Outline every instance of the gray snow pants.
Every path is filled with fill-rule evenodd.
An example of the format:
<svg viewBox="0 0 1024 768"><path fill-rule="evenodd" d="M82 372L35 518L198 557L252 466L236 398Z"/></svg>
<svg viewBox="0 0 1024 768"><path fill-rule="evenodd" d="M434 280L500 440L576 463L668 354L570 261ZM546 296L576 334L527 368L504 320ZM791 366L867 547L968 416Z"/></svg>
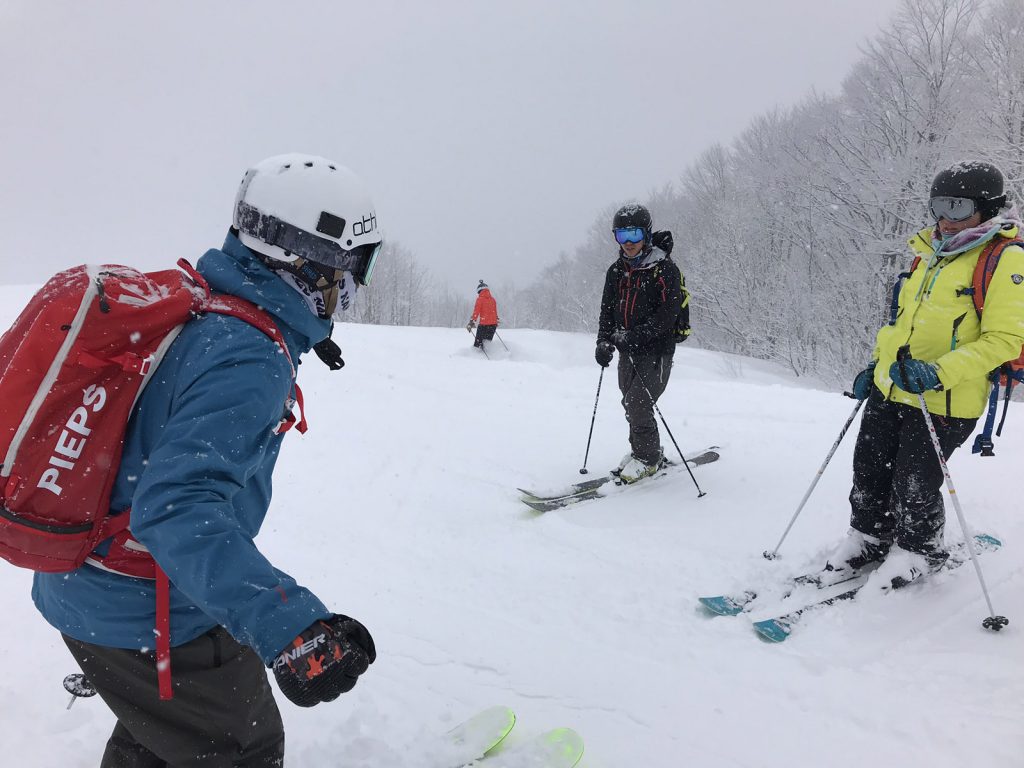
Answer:
<svg viewBox="0 0 1024 768"><path fill-rule="evenodd" d="M618 373L619 387L623 395L622 402L629 427L629 437L632 455L649 465L655 462L662 456L660 436L653 405L665 391L670 376L675 349L674 345L665 350L619 353Z"/></svg>
<svg viewBox="0 0 1024 768"><path fill-rule="evenodd" d="M262 662L253 650L238 643L220 626L192 641L171 649L173 700L159 700L155 654L89 644L61 635L87 678L117 718L99 768L280 768L284 761L284 727Z"/></svg>

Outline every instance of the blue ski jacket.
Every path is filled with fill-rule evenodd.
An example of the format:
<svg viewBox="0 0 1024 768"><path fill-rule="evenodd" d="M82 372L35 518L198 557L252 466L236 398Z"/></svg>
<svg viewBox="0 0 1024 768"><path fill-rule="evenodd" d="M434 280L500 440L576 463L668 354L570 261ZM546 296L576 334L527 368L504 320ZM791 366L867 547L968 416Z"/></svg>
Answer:
<svg viewBox="0 0 1024 768"><path fill-rule="evenodd" d="M283 435L274 433L293 390L292 369L278 346L261 331L234 317L211 313L187 323L173 343L138 401L128 426L121 464L111 498L111 510L131 509L130 527L135 538L147 548L171 581L170 639L172 647L183 644L222 624L239 642L252 647L267 664L310 623L332 614L319 599L269 562L254 543L271 501L271 478ZM154 582L115 574L87 564L68 574L35 574L32 595L37 608L51 625L77 640L105 646L141 650L153 649L156 602ZM235 236L229 234L222 250L209 250L196 265L213 291L238 296L262 307L275 320L295 361L329 333L330 322L313 315L302 296L259 261Z"/></svg>

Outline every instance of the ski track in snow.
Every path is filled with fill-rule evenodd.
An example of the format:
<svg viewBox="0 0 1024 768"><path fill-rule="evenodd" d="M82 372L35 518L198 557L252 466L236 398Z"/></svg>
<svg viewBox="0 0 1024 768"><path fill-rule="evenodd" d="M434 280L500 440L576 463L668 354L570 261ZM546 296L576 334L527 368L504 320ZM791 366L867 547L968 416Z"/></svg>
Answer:
<svg viewBox="0 0 1024 768"><path fill-rule="evenodd" d="M963 447L949 464L971 527L1003 539L1003 549L979 558L997 610L1012 621L999 636L979 627L987 612L971 564L889 596L870 595L807 614L781 646L759 642L746 616L709 618L696 603L697 596L768 587L821 562L846 529L855 424L773 563L759 554L775 544L852 407L848 399L794 378L773 365L681 346L661 409L685 452L721 445L721 461L693 470L708 495L700 500L687 473L555 512L537 516L518 502L515 487L555 488L578 480L598 376L589 335L503 329L511 354L492 343L490 361L472 349L464 330L342 326L335 333L348 365L332 374L311 355L300 371L312 430L286 439L275 480L274 502L258 543L272 561L315 590L333 609L360 618L374 634L380 658L352 693L307 711L279 698L288 736L288 765L358 768L429 767L438 736L483 707L507 703L519 716L509 744L556 725L574 727L587 741L583 768L761 767L899 765L916 766L1019 765L1024 746L1024 567L1020 553L1024 530L1012 483L1024 454L1024 410L1015 403L993 460L975 458ZM0 563L6 611L0 634L16 661L0 679L0 736L8 765L83 767L97 766L113 719L98 699L81 700L69 711L61 679L76 668L58 636L36 613L29 598L30 574ZM626 429L612 370L606 373L588 466L596 476L627 452ZM0 287L0 325L6 328L29 294L24 288ZM949 503L947 538L962 538Z"/></svg>

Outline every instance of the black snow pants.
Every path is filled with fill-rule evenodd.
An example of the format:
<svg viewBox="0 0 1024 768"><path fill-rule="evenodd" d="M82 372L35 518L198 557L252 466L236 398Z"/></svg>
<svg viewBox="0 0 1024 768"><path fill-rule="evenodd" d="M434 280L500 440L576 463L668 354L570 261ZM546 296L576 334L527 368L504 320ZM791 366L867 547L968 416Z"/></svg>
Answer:
<svg viewBox="0 0 1024 768"><path fill-rule="evenodd" d="M262 662L252 649L239 644L220 626L190 642L171 649L173 700L159 700L155 654L88 644L63 635L63 639L86 676L118 720L108 742L100 766L106 768L279 768L283 765L284 727Z"/></svg>
<svg viewBox="0 0 1024 768"><path fill-rule="evenodd" d="M476 335L474 345L476 347L482 347L484 341L489 341L493 340L496 331L497 325L479 325L476 330Z"/></svg>
<svg viewBox="0 0 1024 768"><path fill-rule="evenodd" d="M853 468L854 477L850 500L852 510L851 527L859 531L899 545L904 550L926 554L942 549L945 515L942 491L944 476L920 408L885 400L881 391L874 387L866 403L854 453ZM932 414L933 423L946 459L971 436L977 420L946 417Z"/></svg>
<svg viewBox="0 0 1024 768"><path fill-rule="evenodd" d="M629 427L629 439L633 456L648 464L653 464L662 456L662 450L654 405L665 390L670 376L675 348L674 344L666 349L635 352L620 352L618 367L619 387L623 395L622 402Z"/></svg>

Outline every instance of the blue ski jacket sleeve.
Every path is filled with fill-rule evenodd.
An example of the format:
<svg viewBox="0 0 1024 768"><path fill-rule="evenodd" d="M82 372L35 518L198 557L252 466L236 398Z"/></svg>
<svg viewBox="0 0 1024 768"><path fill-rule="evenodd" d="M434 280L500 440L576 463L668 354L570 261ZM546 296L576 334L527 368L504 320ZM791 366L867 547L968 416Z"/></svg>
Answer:
<svg viewBox="0 0 1024 768"><path fill-rule="evenodd" d="M209 317L200 322L226 327L214 333L223 339L228 331L235 343L209 347L198 362L187 347L206 342L207 333L197 334L195 340L183 339L185 355L197 364L181 368L191 375L176 382L174 403L135 490L131 514L131 531L147 548L175 586L209 617L226 628L239 642L252 646L267 663L312 621L331 614L319 600L273 566L253 543L266 509L236 508L237 496L259 478L274 443L281 438L273 433L281 418L293 384L287 360L261 332L233 318Z"/></svg>

